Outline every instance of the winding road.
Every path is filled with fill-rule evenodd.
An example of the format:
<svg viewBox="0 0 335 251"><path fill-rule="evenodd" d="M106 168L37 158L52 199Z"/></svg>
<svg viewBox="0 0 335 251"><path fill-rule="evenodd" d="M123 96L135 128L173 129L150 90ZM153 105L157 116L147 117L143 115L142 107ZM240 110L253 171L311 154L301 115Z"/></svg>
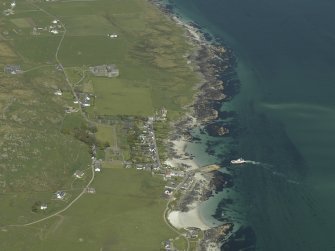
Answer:
<svg viewBox="0 0 335 251"><path fill-rule="evenodd" d="M66 211L85 194L87 189L91 184L94 180L95 176L94 166L92 163L91 169L92 173L92 177L86 185L82 190L80 194L75 198L64 208L50 215L35 221L29 223L21 224L15 224L3 226L1 227L24 227L33 225L49 219L58 215ZM26 1L26 2L30 4L42 12L43 12L54 19L57 19L61 25L63 27L64 31L56 50L55 57L56 61L63 73L65 77L66 82L68 85L72 93L76 100L78 100L78 97L74 90L73 86L69 79L67 74L60 60L58 55L67 31L65 26L63 22L57 17L33 3ZM86 115L83 111L80 104L79 103L79 108L82 115L86 121L93 123L96 123L94 122L89 120ZM83 73L83 76L80 81L83 80L85 75ZM41 69L42 66L37 67ZM36 69L38 68L33 68ZM32 70L34 69L29 69Z"/></svg>

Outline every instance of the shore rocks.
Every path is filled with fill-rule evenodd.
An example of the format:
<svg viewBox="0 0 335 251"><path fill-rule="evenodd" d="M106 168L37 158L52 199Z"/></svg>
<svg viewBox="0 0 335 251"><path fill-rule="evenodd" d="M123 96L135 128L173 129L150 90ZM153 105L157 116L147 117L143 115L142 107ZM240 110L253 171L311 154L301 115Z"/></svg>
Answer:
<svg viewBox="0 0 335 251"><path fill-rule="evenodd" d="M234 68L236 61L233 52L228 48L223 47L219 41L215 43L215 38L201 30L201 27L194 23L184 23L175 16L172 6L168 5L165 11L167 13L187 30L186 35L197 48L195 52L187 57L192 62L196 62L196 69L202 77L202 81L198 87L198 92L193 103L190 107L189 113L196 119L196 123L190 123L190 117L186 116L182 119L174 124L174 132L170 137L177 138L176 133L189 141L195 141L190 131L193 127L201 125L200 133L212 136L224 136L231 132L226 125L220 124L215 121L223 114L220 111L220 106L223 101L228 100L239 91L239 83ZM176 204L174 210L178 210L185 212L194 206L194 202L202 202L207 200L216 193L222 191L224 188L233 186L233 180L231 175L219 171L203 172L198 170L188 172L189 179L184 182L184 190L181 195ZM200 250L207 250L212 244L220 249L219 245L233 228L233 223L225 223L222 225L205 231L204 236L199 245ZM206 152L216 154L209 145Z"/></svg>
<svg viewBox="0 0 335 251"><path fill-rule="evenodd" d="M212 125L208 125L206 128L207 131L210 136L224 136L230 133L229 129L223 126L218 125L214 124L210 124Z"/></svg>

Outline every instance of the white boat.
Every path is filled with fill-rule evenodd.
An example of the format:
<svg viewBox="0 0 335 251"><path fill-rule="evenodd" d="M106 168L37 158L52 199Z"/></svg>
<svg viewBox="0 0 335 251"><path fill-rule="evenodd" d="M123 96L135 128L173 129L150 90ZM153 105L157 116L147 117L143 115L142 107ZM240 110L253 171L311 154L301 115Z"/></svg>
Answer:
<svg viewBox="0 0 335 251"><path fill-rule="evenodd" d="M242 158L238 158L240 159L232 160L231 159L231 164L242 164L248 162Z"/></svg>

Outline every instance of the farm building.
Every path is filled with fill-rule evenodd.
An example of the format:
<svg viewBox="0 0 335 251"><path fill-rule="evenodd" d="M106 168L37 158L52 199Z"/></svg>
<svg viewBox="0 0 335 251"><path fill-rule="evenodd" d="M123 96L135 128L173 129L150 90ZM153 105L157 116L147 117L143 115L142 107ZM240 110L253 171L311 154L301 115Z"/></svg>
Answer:
<svg viewBox="0 0 335 251"><path fill-rule="evenodd" d="M55 194L56 198L59 199L63 200L65 197L66 193L63 191L57 191Z"/></svg>
<svg viewBox="0 0 335 251"><path fill-rule="evenodd" d="M93 75L101 77L115 77L119 76L119 69L113 64L109 65L101 65L97 66L89 67L89 69Z"/></svg>
<svg viewBox="0 0 335 251"><path fill-rule="evenodd" d="M46 210L48 207L46 203L42 203L40 206L41 211L42 210Z"/></svg>
<svg viewBox="0 0 335 251"><path fill-rule="evenodd" d="M10 74L18 74L22 72L20 65L5 65L4 70L5 73Z"/></svg>
<svg viewBox="0 0 335 251"><path fill-rule="evenodd" d="M77 170L74 174L75 178L82 178L84 176L84 172L80 170Z"/></svg>

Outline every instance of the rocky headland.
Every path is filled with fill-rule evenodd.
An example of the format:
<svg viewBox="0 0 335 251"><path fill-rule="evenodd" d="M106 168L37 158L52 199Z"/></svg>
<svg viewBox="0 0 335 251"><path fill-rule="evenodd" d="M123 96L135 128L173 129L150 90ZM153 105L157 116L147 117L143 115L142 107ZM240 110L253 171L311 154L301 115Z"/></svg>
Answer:
<svg viewBox="0 0 335 251"><path fill-rule="evenodd" d="M169 5L164 5L156 1L152 1L166 14L185 29L186 37L197 49L186 59L194 65L197 73L201 76L201 81L197 87L194 102L185 108L185 115L173 124L173 129L170 135L169 144L170 157L165 163L173 169L177 169L185 171L185 176L179 185L177 190L173 192L174 199L168 212L168 218L171 224L178 229L197 228L203 230L203 238L197 242L197 250L220 250L223 241L232 230L234 225L233 222L227 222L217 225L208 224L201 216L199 212L199 205L214 195L226 188L233 186L233 181L232 176L219 170L220 166L214 165L216 168L199 167L190 155L184 152L188 142L197 141L190 132L196 127L204 128L210 136L224 136L230 132L229 128L224 125L216 123L220 113L219 108L221 103L230 99L235 93L239 86L239 82L235 80L231 80L230 77L234 72L235 61L232 50L223 46L221 41L217 41L214 37L202 30L200 26L192 22L190 23L185 22L173 12L173 6Z"/></svg>

